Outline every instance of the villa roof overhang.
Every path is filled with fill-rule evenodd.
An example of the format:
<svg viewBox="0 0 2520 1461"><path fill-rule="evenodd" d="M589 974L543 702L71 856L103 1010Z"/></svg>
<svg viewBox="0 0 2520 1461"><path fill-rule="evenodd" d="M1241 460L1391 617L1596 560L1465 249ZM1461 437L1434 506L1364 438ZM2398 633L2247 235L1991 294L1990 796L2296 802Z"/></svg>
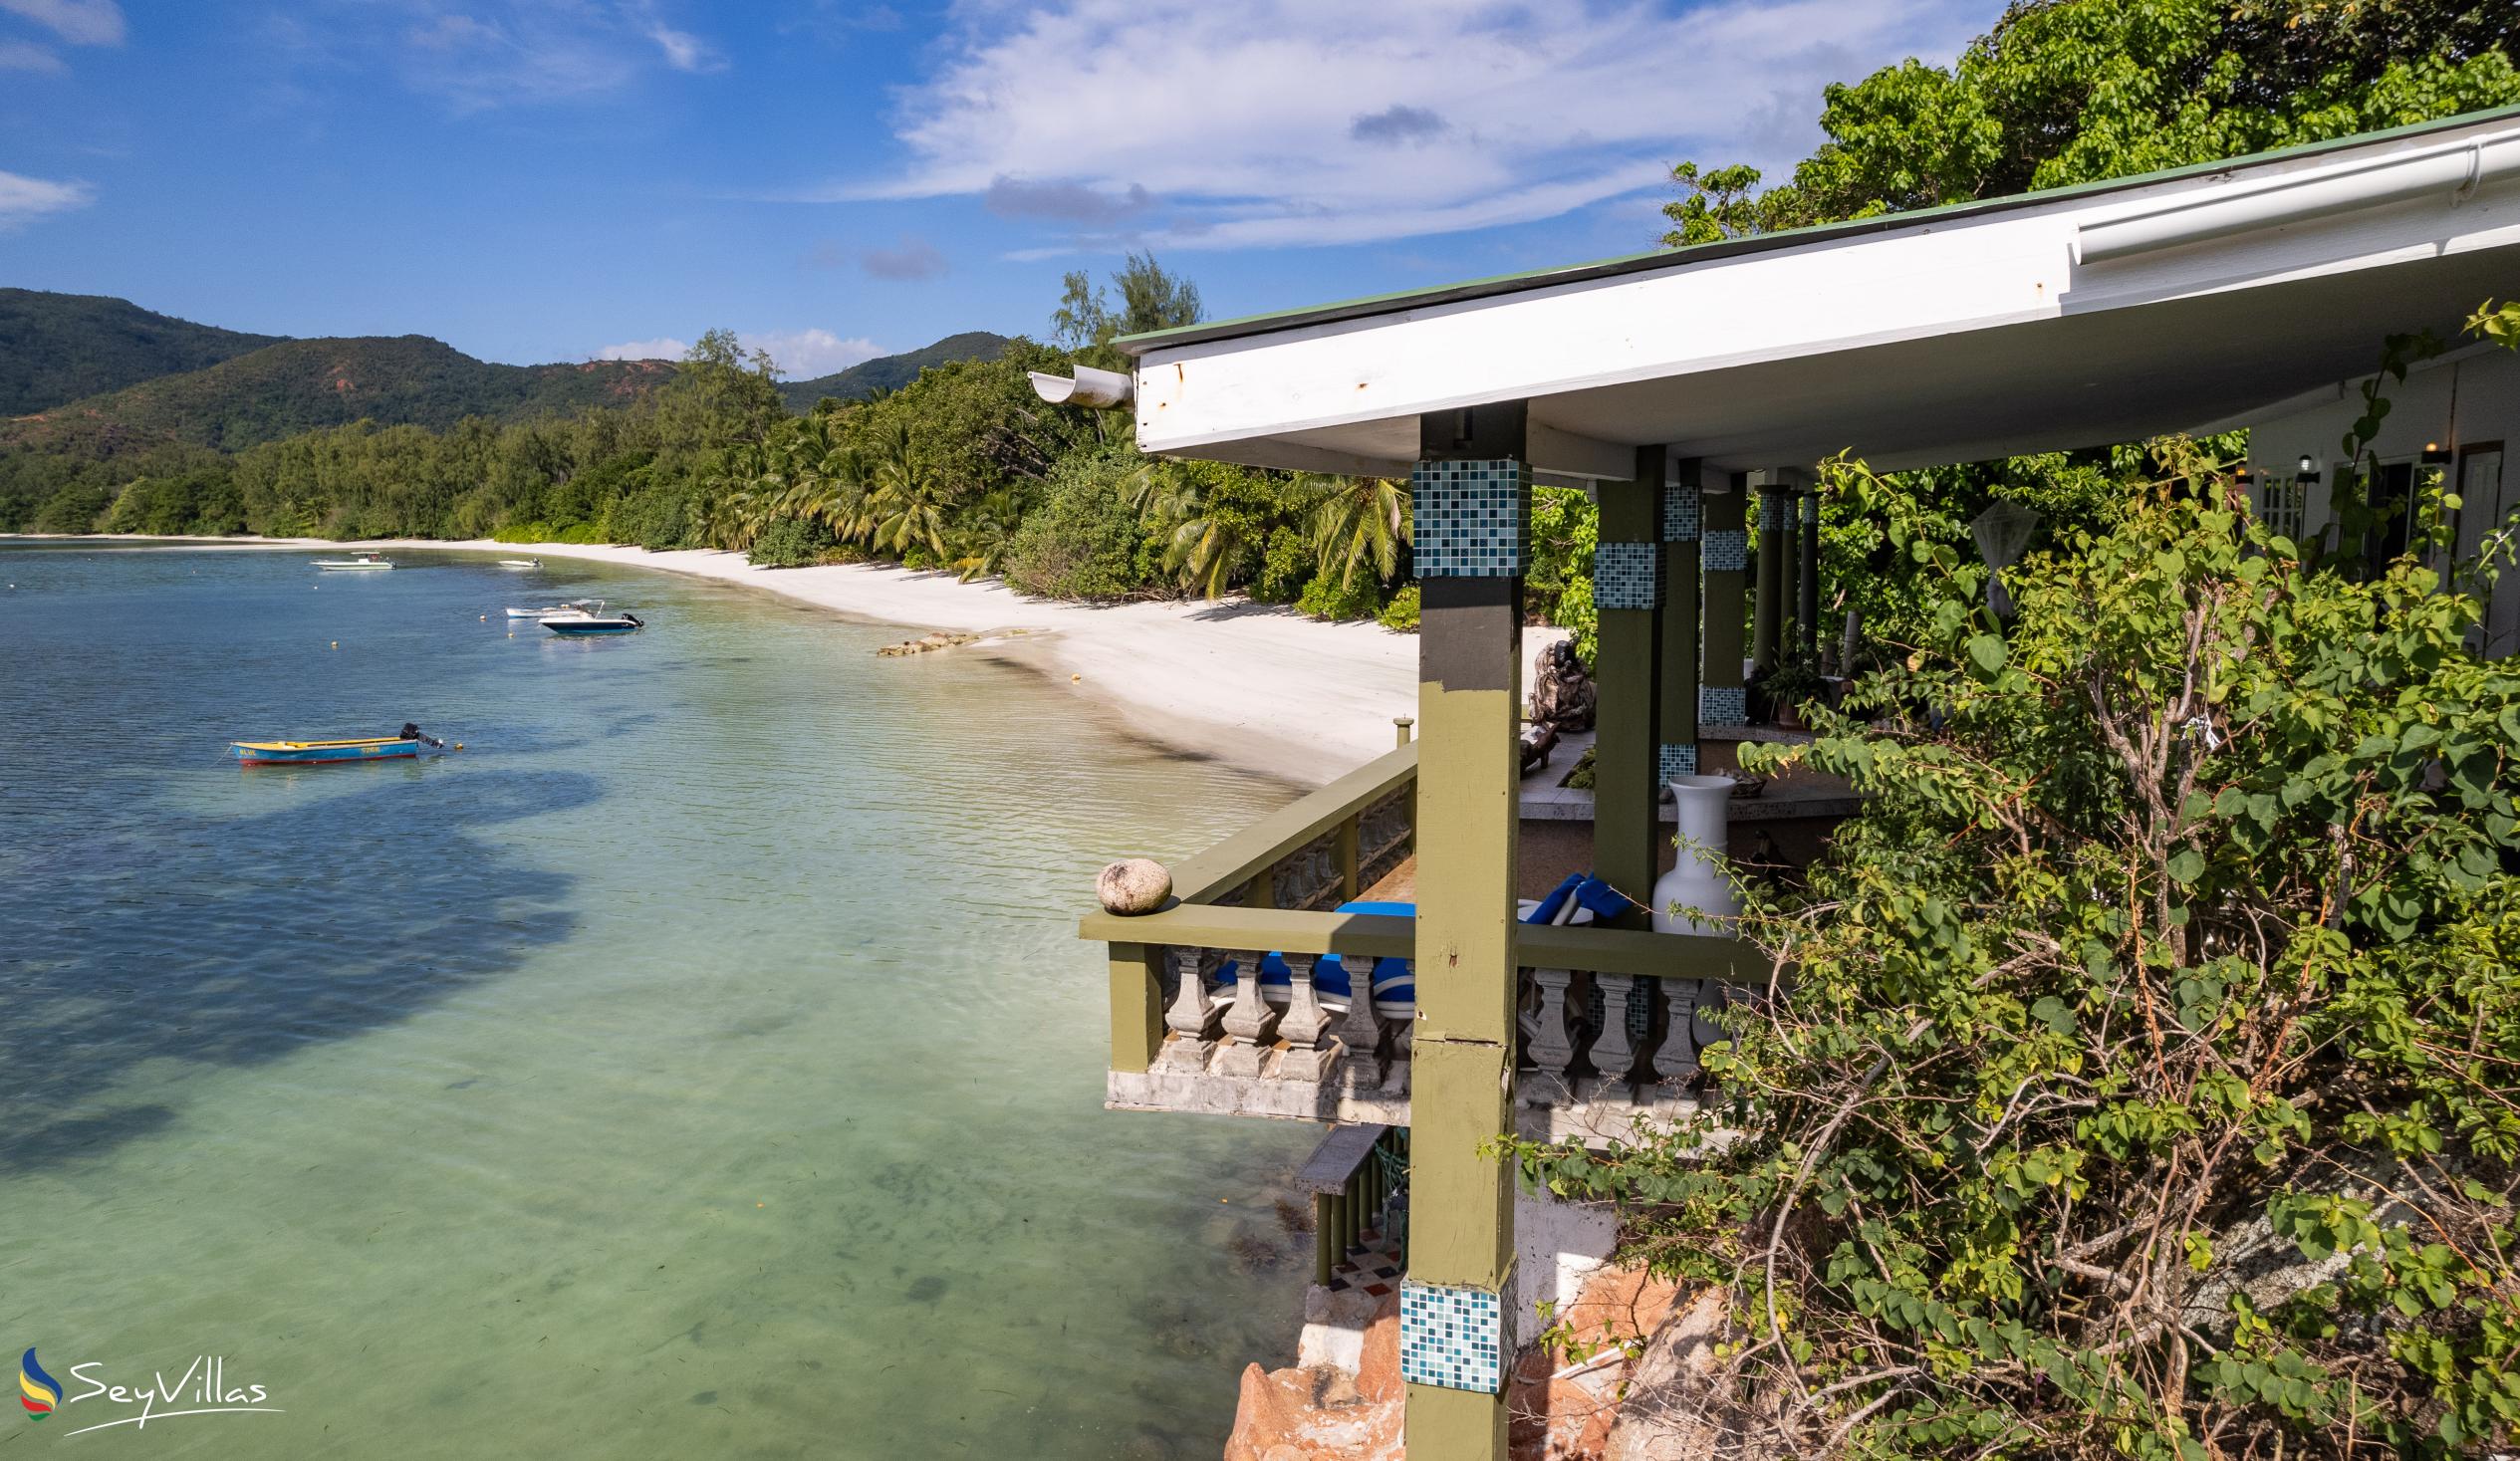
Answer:
<svg viewBox="0 0 2520 1461"><path fill-rule="evenodd" d="M1420 414L1505 400L1528 399L1533 466L1560 480L1627 478L1642 444L1734 469L1801 464L1847 449L1886 469L2101 444L2219 423L2376 366L2385 335L2429 328L2447 339L2484 299L2520 293L2520 108L2145 177L1741 240L1584 267L1133 338L1138 444L1148 451L1302 470L1402 474L1416 455Z"/></svg>

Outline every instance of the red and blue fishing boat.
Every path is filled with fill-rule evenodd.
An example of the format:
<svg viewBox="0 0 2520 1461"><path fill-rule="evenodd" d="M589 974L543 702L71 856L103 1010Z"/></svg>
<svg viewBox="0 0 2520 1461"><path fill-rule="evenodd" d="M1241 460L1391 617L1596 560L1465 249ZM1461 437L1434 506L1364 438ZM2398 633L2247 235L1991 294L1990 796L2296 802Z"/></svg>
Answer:
<svg viewBox="0 0 2520 1461"><path fill-rule="evenodd" d="M397 736L328 740L284 740L230 743L234 757L245 766L324 765L415 758L424 748L443 750L446 744L420 732L415 725L406 724Z"/></svg>

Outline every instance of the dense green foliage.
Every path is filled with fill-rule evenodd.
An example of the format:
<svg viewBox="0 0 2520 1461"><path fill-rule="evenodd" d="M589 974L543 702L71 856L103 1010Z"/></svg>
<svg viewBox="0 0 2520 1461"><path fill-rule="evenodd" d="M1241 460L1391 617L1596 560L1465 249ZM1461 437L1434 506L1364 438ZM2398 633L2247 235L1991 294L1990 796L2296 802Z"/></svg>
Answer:
<svg viewBox="0 0 2520 1461"><path fill-rule="evenodd" d="M1725 1377L1742 1429L1769 1430L1803 1454L2030 1457L2436 1456L2510 1444L2520 1419L2520 1262L2509 1203L2520 1189L2520 673L2469 650L2482 586L2513 562L2509 531L2446 583L2408 557L2373 578L2323 567L2247 519L2245 494L2203 460L2171 452L2183 475L2144 492L2125 514L2006 574L2018 613L2007 625L1985 607L1984 570L1933 537L1888 530L1927 564L1914 655L1862 679L1845 714L1815 710L1818 744L1753 757L1769 768L1802 762L1848 778L1871 798L1797 897L1753 888L1741 930L1793 973L1779 997L1727 1018L1731 1041L1706 1052L1717 1098L1670 1139L1604 1155L1526 1147L1526 1170L1564 1190L1628 1201L1638 1248L1659 1268L1730 1288L1737 1339Z"/></svg>
<svg viewBox="0 0 2520 1461"><path fill-rule="evenodd" d="M57 409L62 416L110 422L139 437L235 450L297 433L360 421L444 428L470 417L509 420L629 401L672 376L672 365L655 362L598 362L521 367L480 362L425 336L287 341L196 370L161 376L105 395L76 400ZM42 422L9 431L7 444L42 441Z"/></svg>
<svg viewBox="0 0 2520 1461"><path fill-rule="evenodd" d="M871 558L1005 579L1029 593L1090 600L1244 592L1318 615L1415 627L1406 484L1145 458L1134 450L1124 413L1046 407L1030 387L1028 371L1068 372L1084 358L1119 365L1115 335L1196 321L1196 286L1134 255L1104 290L1077 276L1054 322L1077 351L975 333L803 385L782 385L773 363L723 331L708 332L682 362L526 368L484 365L429 340L289 342L14 423L0 440L0 529L493 539L730 548L774 568ZM1544 613L1589 606L1590 510L1578 494L1555 493L1533 603ZM881 372L932 361L892 389ZM798 416L788 404L810 392L814 408Z"/></svg>
<svg viewBox="0 0 2520 1461"><path fill-rule="evenodd" d="M119 389L157 376L198 369L278 342L282 338L223 330L150 312L122 299L0 288L0 418L48 409L66 402Z"/></svg>
<svg viewBox="0 0 2520 1461"><path fill-rule="evenodd" d="M1755 168L1684 163L1674 173L1685 194L1667 207L1673 245L2015 194L2242 155L2520 102L2520 10L2498 0L2019 0L1947 70L1910 61L1826 90L1821 124L1829 139L1783 184L1760 191Z"/></svg>
<svg viewBox="0 0 2520 1461"><path fill-rule="evenodd" d="M1011 342L1010 338L985 331L956 334L917 350L873 359L831 374L779 384L780 390L790 409L803 415L824 401L851 402L904 387L928 367L968 361L985 361L997 358Z"/></svg>
<svg viewBox="0 0 2520 1461"><path fill-rule="evenodd" d="M1821 123L1828 139L1781 184L1761 190L1756 168L1682 163L1673 173L1683 195L1666 206L1672 246L2090 182L2520 103L2520 6L2460 0L2019 0L1948 69L1907 62L1826 90ZM1911 502L1924 516L1910 527L1964 545L1968 520L1999 500L2036 508L2046 519L2035 542L2052 544L2105 523L2136 484L2162 467L2139 448L2096 443L2090 449L1900 474L1887 500L1856 490L1824 498L1824 575L1838 595L1825 609L1824 644L1850 609L1876 643L1912 643L1926 593L1915 559L1892 549L1880 516Z"/></svg>

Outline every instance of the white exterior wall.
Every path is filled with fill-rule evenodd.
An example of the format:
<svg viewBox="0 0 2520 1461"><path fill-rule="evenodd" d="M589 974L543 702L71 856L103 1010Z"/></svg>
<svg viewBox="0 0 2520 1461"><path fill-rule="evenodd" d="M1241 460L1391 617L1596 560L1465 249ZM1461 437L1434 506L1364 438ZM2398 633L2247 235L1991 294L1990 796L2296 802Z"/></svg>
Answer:
<svg viewBox="0 0 2520 1461"><path fill-rule="evenodd" d="M2404 382L2391 382L2383 392L2392 404L2372 449L2384 464L2418 461L2429 445L2453 453L2443 472L2458 473L2471 450L2501 442L2507 464L2511 452L2520 448L2520 353L2484 347L2410 370ZM2293 409L2248 422L2250 467L2259 484L2253 493L2262 515L2272 495L2293 478L2305 453L2317 464L2321 479L2304 493L2305 532L2314 536L2332 521L2331 494L2344 461L2344 438L2363 409L2360 380L2342 382L2316 402L2292 402ZM2520 505L2520 469L2505 466L2491 500L2464 502L2457 525L2461 551L2472 551L2482 532L2498 526ZM2520 651L2520 573L2505 572L2489 615L2489 650L2502 655ZM2457 477L2446 477L2450 491L2460 490Z"/></svg>

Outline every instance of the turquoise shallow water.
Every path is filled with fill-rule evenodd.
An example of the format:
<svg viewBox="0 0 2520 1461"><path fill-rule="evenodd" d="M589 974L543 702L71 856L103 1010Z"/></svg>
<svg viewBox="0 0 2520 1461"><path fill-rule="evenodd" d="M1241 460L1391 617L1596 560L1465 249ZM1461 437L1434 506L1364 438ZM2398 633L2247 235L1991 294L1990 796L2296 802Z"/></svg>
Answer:
<svg viewBox="0 0 2520 1461"><path fill-rule="evenodd" d="M391 575L318 577L300 552L0 548L0 1351L33 1347L68 1390L177 1379L196 1354L223 1356L226 1388L260 1383L284 1413L177 1417L69 1436L138 1408L79 1399L41 1425L0 1418L0 1461L64 1453L200 1457L1189 1457L1215 1454L1245 1360L1284 1361L1310 1249L1272 1210L1309 1137L1303 1128L1101 1111L1106 1017L1100 951L1073 939L1073 918L1104 855L1184 852L1288 797L1287 788L1133 743L1062 686L968 653L876 660L891 630L689 580L582 565L507 574L480 557L407 553ZM319 770L243 770L219 759L229 738L384 734L408 718L469 748L440 760ZM503 605L589 593L634 608L653 627L623 640L568 642L497 616Z"/></svg>

